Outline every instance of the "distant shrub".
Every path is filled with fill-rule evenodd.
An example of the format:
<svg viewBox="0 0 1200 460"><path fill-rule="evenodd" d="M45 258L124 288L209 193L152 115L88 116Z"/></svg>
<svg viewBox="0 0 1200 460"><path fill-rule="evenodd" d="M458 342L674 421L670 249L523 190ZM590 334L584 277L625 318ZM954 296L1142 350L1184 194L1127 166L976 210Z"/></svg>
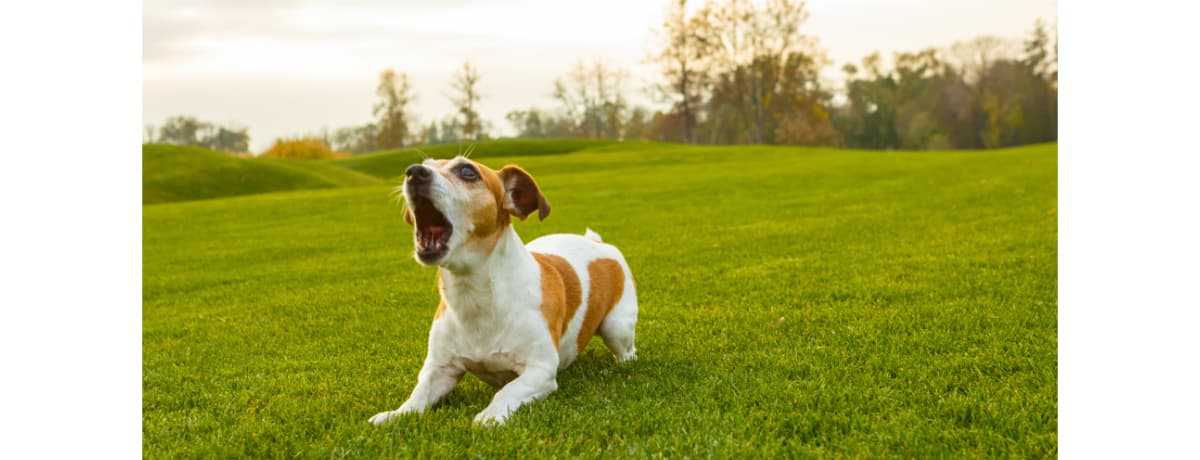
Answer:
<svg viewBox="0 0 1200 460"><path fill-rule="evenodd" d="M321 160L347 157L347 154L342 152L334 152L323 140L315 138L301 138L297 139L277 139L272 147L262 154L267 157L312 160Z"/></svg>

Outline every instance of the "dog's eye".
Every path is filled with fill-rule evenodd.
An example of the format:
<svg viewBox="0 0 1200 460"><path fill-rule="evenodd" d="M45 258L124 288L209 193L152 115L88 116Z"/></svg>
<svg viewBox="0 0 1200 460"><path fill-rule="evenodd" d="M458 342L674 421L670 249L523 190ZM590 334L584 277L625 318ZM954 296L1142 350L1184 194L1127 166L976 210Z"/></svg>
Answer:
<svg viewBox="0 0 1200 460"><path fill-rule="evenodd" d="M466 181L472 182L478 180L479 178L478 172L472 167L468 165L464 165L458 169L458 173L461 178Z"/></svg>

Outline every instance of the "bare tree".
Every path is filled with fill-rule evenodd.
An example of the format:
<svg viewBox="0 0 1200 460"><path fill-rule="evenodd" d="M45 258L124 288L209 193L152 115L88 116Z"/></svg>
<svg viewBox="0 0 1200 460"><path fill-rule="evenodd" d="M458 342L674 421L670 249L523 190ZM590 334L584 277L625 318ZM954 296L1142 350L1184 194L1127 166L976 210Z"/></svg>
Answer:
<svg viewBox="0 0 1200 460"><path fill-rule="evenodd" d="M695 131L705 78L707 72L704 67L705 48L697 32L704 29L698 23L704 17L698 17L689 21L686 14L687 0L678 0L671 3L665 20L656 33L658 50L650 57L650 61L658 65L663 79L651 87L651 92L661 101L669 101L682 122L678 140L685 143L695 142Z"/></svg>
<svg viewBox="0 0 1200 460"><path fill-rule="evenodd" d="M479 140L482 136L483 128L477 108L477 103L482 99L478 89L478 84L480 77L478 70L468 61L464 63L462 71L455 75L451 83L451 87L454 93L449 97L462 117L461 124L461 132L464 139L471 140Z"/></svg>
<svg viewBox="0 0 1200 460"><path fill-rule="evenodd" d="M805 1L769 0L759 8L749 0L731 0L723 3L707 3L698 13L692 29L698 38L717 84L725 84L725 94L717 100L727 107L710 107L711 112L736 113L745 132L746 141L753 143L769 143L773 134L771 115L773 99L782 74L793 66L792 59L802 59L805 66L817 68L826 63L824 55L817 47L814 39L802 33L800 27L808 18Z"/></svg>
<svg viewBox="0 0 1200 460"><path fill-rule="evenodd" d="M415 98L407 74L403 73L397 73L392 69L387 69L381 72L377 91L380 101L373 107L373 115L379 117L377 124L377 148L397 148L403 146L410 134L409 117L406 111L408 106Z"/></svg>
<svg viewBox="0 0 1200 460"><path fill-rule="evenodd" d="M994 62L1000 60L1017 59L1021 45L1013 40L994 36L981 36L962 42L957 42L951 45L946 51L947 60L963 75L968 83L974 83L978 81L982 73Z"/></svg>
<svg viewBox="0 0 1200 460"><path fill-rule="evenodd" d="M553 95L562 104L565 116L575 128L578 137L618 139L621 135L625 112L628 104L624 96L624 84L629 74L622 69L610 67L599 61L595 61L590 68L579 60L565 80L561 78L556 80Z"/></svg>

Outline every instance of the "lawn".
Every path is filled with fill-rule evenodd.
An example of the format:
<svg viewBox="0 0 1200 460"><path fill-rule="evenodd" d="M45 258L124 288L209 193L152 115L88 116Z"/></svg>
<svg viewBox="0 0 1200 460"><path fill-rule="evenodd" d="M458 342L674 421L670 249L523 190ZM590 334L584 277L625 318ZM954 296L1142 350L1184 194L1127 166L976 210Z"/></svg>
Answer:
<svg viewBox="0 0 1200 460"><path fill-rule="evenodd" d="M413 262L411 233L391 195L394 177L373 185L284 192L143 206L143 445L146 458L253 458L509 457L520 456L595 457L1057 457L1057 145L978 152L877 152L775 147L690 147L656 144L613 144L529 155L490 155L482 144L475 157L494 168L516 162L536 176L554 211L547 219L516 224L526 242L543 234L594 229L623 250L636 276L641 307L636 362L618 366L598 339L558 379L559 391L517 412L503 428L479 428L470 423L495 391L470 375L433 411L378 428L366 418L402 403L416 381L437 299L434 270ZM392 176L403 152L359 160L385 166L353 168L364 174Z"/></svg>
<svg viewBox="0 0 1200 460"><path fill-rule="evenodd" d="M312 189L376 184L381 183L381 178L340 167L335 161L307 161L272 158L241 159L224 153L194 147L145 143L142 148L143 204L148 204L228 197L286 190Z"/></svg>

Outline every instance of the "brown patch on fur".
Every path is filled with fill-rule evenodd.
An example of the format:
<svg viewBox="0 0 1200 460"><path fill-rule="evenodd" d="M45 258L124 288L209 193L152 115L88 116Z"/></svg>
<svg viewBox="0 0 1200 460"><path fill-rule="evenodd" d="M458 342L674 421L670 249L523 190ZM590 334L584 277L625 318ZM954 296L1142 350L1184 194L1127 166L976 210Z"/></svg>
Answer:
<svg viewBox="0 0 1200 460"><path fill-rule="evenodd" d="M484 200L490 204L476 211L472 218L478 234L494 233L510 223L510 214L503 209L504 190L502 181L498 173L482 164L472 161L480 175L482 183L491 196L491 200Z"/></svg>
<svg viewBox="0 0 1200 460"><path fill-rule="evenodd" d="M624 272L619 262L610 258L599 258L589 263L588 270L590 280L587 310L577 340L577 347L578 353L582 353L604 318L615 305L622 295L624 286Z"/></svg>
<svg viewBox="0 0 1200 460"><path fill-rule="evenodd" d="M473 228L464 245L473 251L488 252L492 251L506 225L510 225L510 214L503 206L504 194L503 180L497 172L482 164L468 159L462 159L455 161L439 160L439 172L449 181L466 190L470 195L469 206L465 211L471 221ZM479 181L470 182L464 181L457 175L456 171L461 164L472 164L481 177Z"/></svg>
<svg viewBox="0 0 1200 460"><path fill-rule="evenodd" d="M582 300L581 283L577 274L568 262L561 256L533 252L531 253L540 265L542 273L541 277L543 297L541 308L555 346L557 348L569 322L581 304Z"/></svg>
<svg viewBox="0 0 1200 460"><path fill-rule="evenodd" d="M440 300L439 304L435 313L434 320L435 320L439 319L442 315L447 306L444 300Z"/></svg>

